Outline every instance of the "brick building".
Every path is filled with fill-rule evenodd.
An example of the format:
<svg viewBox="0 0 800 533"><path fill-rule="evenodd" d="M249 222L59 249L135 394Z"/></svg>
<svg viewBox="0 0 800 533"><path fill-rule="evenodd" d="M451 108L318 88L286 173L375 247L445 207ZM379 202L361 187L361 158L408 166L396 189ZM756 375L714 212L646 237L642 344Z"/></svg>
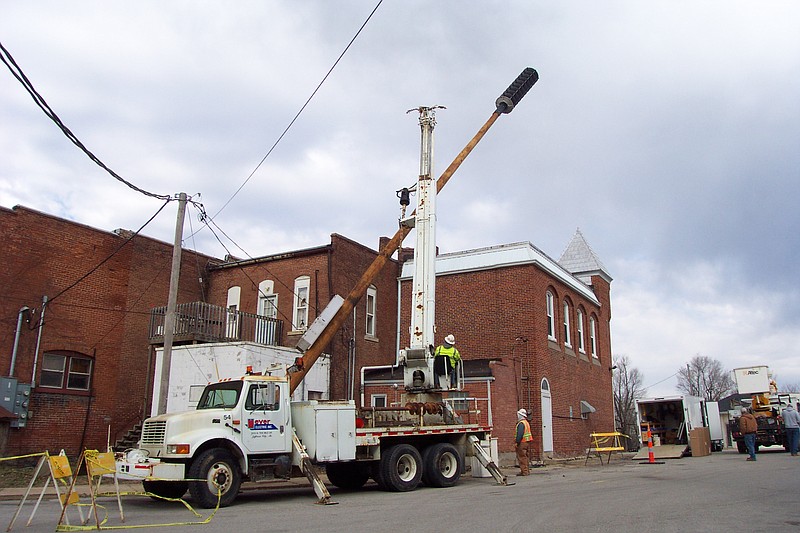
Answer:
<svg viewBox="0 0 800 533"><path fill-rule="evenodd" d="M450 394L475 400L457 400L470 419L493 423L500 451L512 451L517 408L523 407L532 413L532 427L535 437L532 447L532 457L571 457L585 452L590 432L614 430L611 371L610 318L610 276L578 230L558 263L529 243L518 243L437 256L436 312L437 342L452 332L465 363L466 385L463 391ZM368 374L365 398L389 404L397 398L396 383L402 384L402 375L382 368ZM401 272L401 324L408 324L410 313L412 263L406 261ZM401 328L400 344L405 347L409 342L407 329Z"/></svg>
<svg viewBox="0 0 800 533"><path fill-rule="evenodd" d="M0 414L0 435L3 454L65 450L74 455L84 448L105 448L109 432L112 444L150 413L156 348L163 343L164 307L168 298L172 245L122 230L107 232L18 206L11 209L0 208L0 288L0 363L9 373L0 372L4 385L32 386L24 419ZM293 347L302 333L336 293L346 295L377 252L334 233L329 245L248 260L220 260L184 249L182 259L175 344L245 341ZM393 359L396 345L397 261L390 262L352 313L352 318L325 351L331 359L330 392L333 399L352 398L360 385L358 367ZM43 300L48 299L42 320Z"/></svg>
<svg viewBox="0 0 800 533"><path fill-rule="evenodd" d="M149 399L147 391L151 384L152 351L147 338L151 309L165 303L168 292L173 246L120 229L110 233L18 206L12 209L0 208L0 292L0 375L34 386L28 399L27 420L13 419L3 450L5 454L65 450L72 455L84 448L105 448L109 426L112 440L140 420ZM186 251L182 259L183 276L179 288L179 301L200 300L203 291L198 281L210 257ZM49 299L42 317L43 298Z"/></svg>
<svg viewBox="0 0 800 533"><path fill-rule="evenodd" d="M112 443L150 412L155 351L163 336L163 307L167 301L172 245L122 230L103 231L17 206L0 210L0 288L0 365L9 370L8 378L34 385L28 402L30 416L20 428L12 418L4 454L65 449L73 455L83 448L104 448L109 426ZM465 361L465 390L452 395L466 418L494 424L501 451L510 451L516 410L523 406L533 413L534 457L577 455L585 448L589 432L613 430L610 331L610 277L579 231L558 263L527 242L443 255L437 258L437 340L452 332ZM175 343L244 341L291 347L336 293L345 297L378 252L334 233L327 245L246 260L223 260L184 250L178 302L180 317ZM390 260L353 312L351 318L324 351L330 356L330 399L354 399L358 405L397 404L402 393L403 373L390 367L397 361L397 349L408 345L410 262L410 250L401 250L400 261ZM42 321L43 297L49 298ZM197 327L218 324L217 331Z"/></svg>

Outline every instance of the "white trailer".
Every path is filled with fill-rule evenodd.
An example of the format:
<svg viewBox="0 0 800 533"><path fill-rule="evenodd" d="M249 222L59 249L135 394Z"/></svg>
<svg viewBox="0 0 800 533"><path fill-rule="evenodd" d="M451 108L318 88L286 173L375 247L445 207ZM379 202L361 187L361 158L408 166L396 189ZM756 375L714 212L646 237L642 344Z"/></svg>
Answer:
<svg viewBox="0 0 800 533"><path fill-rule="evenodd" d="M645 449L648 445L648 428L652 434L655 445L664 447L669 446L660 450L666 457L668 452L673 456L681 456L689 446L689 434L692 429L705 426L703 408L703 398L687 395L636 399L637 418L641 443Z"/></svg>

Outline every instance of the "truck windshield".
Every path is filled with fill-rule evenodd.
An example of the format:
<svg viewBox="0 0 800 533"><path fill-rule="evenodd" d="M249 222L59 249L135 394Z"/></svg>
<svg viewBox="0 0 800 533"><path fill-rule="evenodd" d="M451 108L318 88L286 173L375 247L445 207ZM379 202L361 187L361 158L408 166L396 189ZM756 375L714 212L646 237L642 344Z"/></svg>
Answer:
<svg viewBox="0 0 800 533"><path fill-rule="evenodd" d="M234 408L238 402L242 387L242 381L233 381L209 385L204 389L196 410L219 408Z"/></svg>

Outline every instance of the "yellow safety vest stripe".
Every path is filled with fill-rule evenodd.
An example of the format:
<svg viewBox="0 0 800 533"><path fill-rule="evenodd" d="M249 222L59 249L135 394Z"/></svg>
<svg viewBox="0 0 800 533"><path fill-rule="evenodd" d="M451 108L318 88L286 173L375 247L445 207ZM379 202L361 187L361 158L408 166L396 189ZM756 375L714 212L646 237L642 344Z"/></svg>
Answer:
<svg viewBox="0 0 800 533"><path fill-rule="evenodd" d="M523 424L524 430L523 436L522 438L522 442L529 442L533 440L531 429L528 420L520 420L517 424Z"/></svg>

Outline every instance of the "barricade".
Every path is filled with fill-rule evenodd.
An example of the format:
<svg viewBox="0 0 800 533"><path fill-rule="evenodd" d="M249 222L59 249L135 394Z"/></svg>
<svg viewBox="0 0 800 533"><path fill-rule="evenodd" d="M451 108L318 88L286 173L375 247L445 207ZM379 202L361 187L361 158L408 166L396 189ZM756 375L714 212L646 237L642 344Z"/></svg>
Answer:
<svg viewBox="0 0 800 533"><path fill-rule="evenodd" d="M46 452L9 457L0 457L0 462L39 457L38 464L23 496L6 530L10 531L32 492L36 481L43 472L44 466L48 466L49 474L43 486L26 525L30 526L36 512L52 481L62 511L55 531L81 531L111 529L125 529L208 524L218 511L221 494L218 492L217 505L205 519L181 498L169 498L142 491L120 492L117 478L114 452L99 452L95 450L87 450L82 453L75 470L76 474L84 465L86 470L90 503L80 503L79 492L76 488L77 474L73 475L68 459L63 451L58 455L53 457ZM121 496L147 496L168 501L179 502L197 517L198 521L187 521L153 524L125 524ZM120 514L120 524L108 524L108 514L103 506L98 503L99 497L115 497ZM101 492L102 478L113 479L114 487L112 492ZM80 519L80 525L70 525L69 512L72 508L76 509ZM91 513L83 513L83 507L91 507ZM142 480L160 481L156 478L142 477ZM207 482L207 480L188 479L189 482ZM94 514L95 524L87 524ZM104 512L102 518L99 511Z"/></svg>
<svg viewBox="0 0 800 533"><path fill-rule="evenodd" d="M602 466L603 462L603 453L608 453L606 464L610 463L611 453L625 451L625 447L622 444L621 439L630 437L622 433L618 432L590 433L590 446L587 450L585 465L587 464L589 458L592 454L596 454L600 459Z"/></svg>

